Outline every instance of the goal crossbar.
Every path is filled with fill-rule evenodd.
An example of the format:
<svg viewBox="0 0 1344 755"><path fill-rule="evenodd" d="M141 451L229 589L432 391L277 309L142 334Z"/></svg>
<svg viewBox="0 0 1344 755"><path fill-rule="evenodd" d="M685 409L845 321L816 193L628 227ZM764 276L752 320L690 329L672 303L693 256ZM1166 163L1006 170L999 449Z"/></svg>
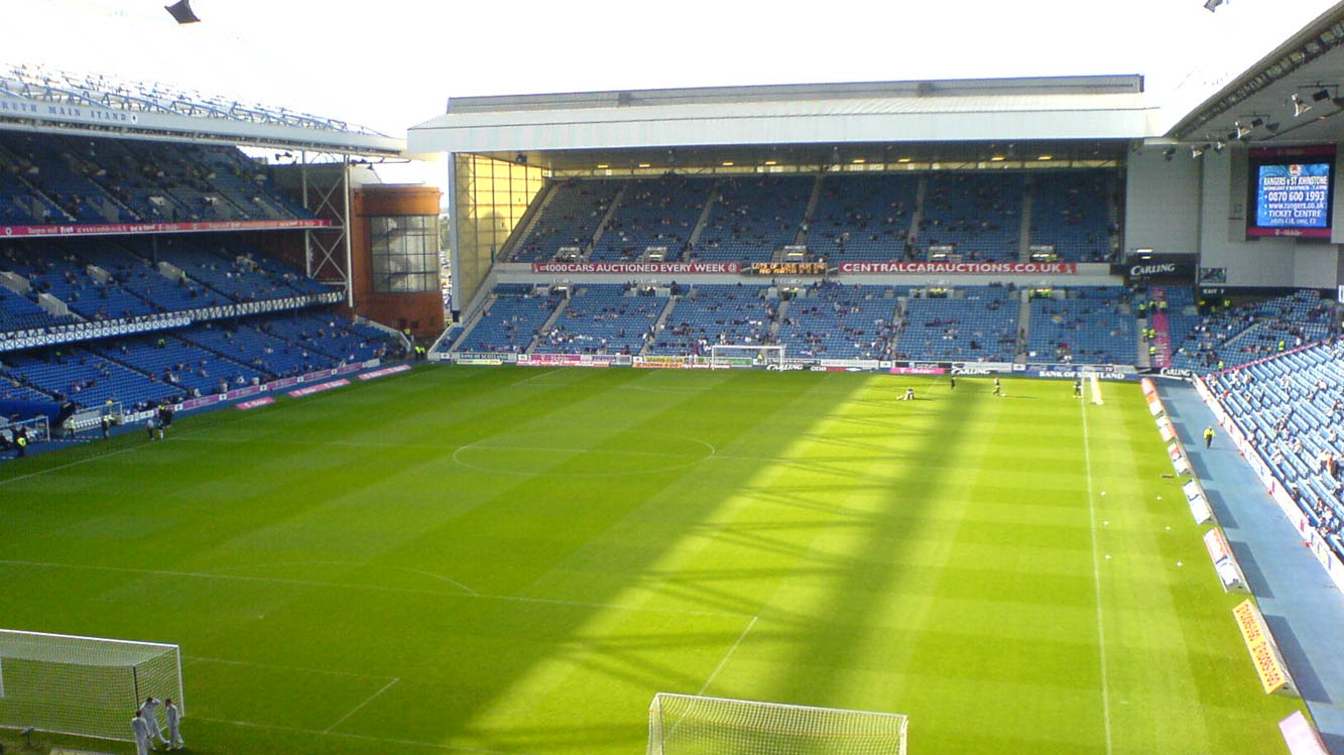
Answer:
<svg viewBox="0 0 1344 755"><path fill-rule="evenodd" d="M650 726L647 755L849 755L905 755L908 717L903 714L670 693L657 693L649 707Z"/></svg>
<svg viewBox="0 0 1344 755"><path fill-rule="evenodd" d="M0 629L0 727L37 730L53 733L122 741L132 741L131 719L144 698L173 699L183 717L185 713L180 647L172 644L17 630Z"/></svg>
<svg viewBox="0 0 1344 755"><path fill-rule="evenodd" d="M716 366L731 366L782 365L785 359L786 349L783 344L712 344L710 348L710 364Z"/></svg>

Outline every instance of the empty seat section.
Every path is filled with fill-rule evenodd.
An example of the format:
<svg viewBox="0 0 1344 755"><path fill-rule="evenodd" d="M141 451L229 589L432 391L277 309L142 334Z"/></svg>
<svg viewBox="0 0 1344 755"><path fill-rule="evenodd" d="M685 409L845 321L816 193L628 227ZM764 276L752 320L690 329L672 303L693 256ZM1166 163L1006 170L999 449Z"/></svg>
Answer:
<svg viewBox="0 0 1344 755"><path fill-rule="evenodd" d="M577 247L582 251L586 251L621 185L618 181L572 179L555 183L550 190L551 195L541 213L513 256L514 260L529 262L551 260L561 247Z"/></svg>
<svg viewBox="0 0 1344 755"><path fill-rule="evenodd" d="M652 179L639 179L630 183L594 249L591 259L604 261L639 260L650 246L666 248L665 260L680 259L708 198L713 180L671 175Z"/></svg>
<svg viewBox="0 0 1344 755"><path fill-rule="evenodd" d="M932 245L954 245L956 254L965 260L1011 260L1019 257L1023 197L1025 188L1023 175L1015 173L933 173L928 178L916 245L925 254Z"/></svg>
<svg viewBox="0 0 1344 755"><path fill-rule="evenodd" d="M827 176L823 179L820 196L807 236L807 245L811 253L829 258L836 257L845 260L895 260L905 256L905 248L916 205L919 177L908 174L859 174Z"/></svg>
<svg viewBox="0 0 1344 755"><path fill-rule="evenodd" d="M769 261L779 247L794 243L802 224L810 195L815 182L815 176L763 176L724 179L718 184L718 195L692 253L695 258L709 260Z"/></svg>

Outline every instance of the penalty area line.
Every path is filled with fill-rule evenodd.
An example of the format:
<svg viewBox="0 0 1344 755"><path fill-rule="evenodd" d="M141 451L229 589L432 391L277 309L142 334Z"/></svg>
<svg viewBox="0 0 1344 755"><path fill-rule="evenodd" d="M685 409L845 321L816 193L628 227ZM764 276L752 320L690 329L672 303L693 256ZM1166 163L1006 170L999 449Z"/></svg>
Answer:
<svg viewBox="0 0 1344 755"><path fill-rule="evenodd" d="M296 734L337 737L369 742L373 742L423 748L449 752L458 752L481 753L488 755L507 755L505 751L449 745L425 741L400 739L354 733L321 730L236 720L197 716L191 716L190 720L238 727Z"/></svg>
<svg viewBox="0 0 1344 755"><path fill-rule="evenodd" d="M327 727L322 733L329 734L338 726L350 718L374 700L400 681L400 679L394 677L386 684L342 716L334 723Z"/></svg>
<svg viewBox="0 0 1344 755"><path fill-rule="evenodd" d="M703 695L710 687L718 675L726 666L739 647L758 622L759 616L752 616L750 621L723 657L702 686L697 693L698 696Z"/></svg>

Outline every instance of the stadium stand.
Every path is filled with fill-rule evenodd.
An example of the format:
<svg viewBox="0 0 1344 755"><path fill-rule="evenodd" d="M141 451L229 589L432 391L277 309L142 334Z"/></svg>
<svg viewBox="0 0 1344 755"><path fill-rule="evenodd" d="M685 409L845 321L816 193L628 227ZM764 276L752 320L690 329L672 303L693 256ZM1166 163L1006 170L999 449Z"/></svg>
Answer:
<svg viewBox="0 0 1344 755"><path fill-rule="evenodd" d="M1234 367L1326 337L1332 331L1331 318L1333 308L1314 291L1304 290L1270 300L1233 306L1209 315L1192 326L1184 320L1180 327L1188 327L1187 335L1177 349L1173 361L1175 367L1202 373Z"/></svg>
<svg viewBox="0 0 1344 755"><path fill-rule="evenodd" d="M1344 442L1338 430L1344 419L1344 343L1333 340L1208 376L1209 386L1223 406L1324 538L1344 558L1344 497L1340 480L1344 473Z"/></svg>
<svg viewBox="0 0 1344 755"><path fill-rule="evenodd" d="M917 291L907 302L904 321L893 355L901 359L928 359L935 360L1012 362L1017 353L1019 310L1016 290L1001 286L960 287L943 296L921 296Z"/></svg>
<svg viewBox="0 0 1344 755"><path fill-rule="evenodd" d="M649 247L666 247L665 259L674 260L682 257L712 188L713 180L668 175L654 179L640 179L629 182L622 198L594 248L591 259L607 261L640 259Z"/></svg>
<svg viewBox="0 0 1344 755"><path fill-rule="evenodd" d="M927 254L931 245L950 244L956 246L956 254L967 260L1010 260L1019 258L1022 206L1026 180L1020 173L934 173L929 176L918 233L917 248Z"/></svg>
<svg viewBox="0 0 1344 755"><path fill-rule="evenodd" d="M1107 262L1112 256L1112 235L1118 229L1112 214L1114 209L1114 173L1102 170L1068 170L1033 174L1033 182L1030 244L1051 244L1061 260L1077 262Z"/></svg>
<svg viewBox="0 0 1344 755"><path fill-rule="evenodd" d="M1081 288L1060 292L1058 297L1035 297L1030 304L1028 358L1033 361L1059 362L1085 364L1136 364L1136 323L1128 305L1129 296L1126 289L1118 287Z"/></svg>
<svg viewBox="0 0 1344 755"><path fill-rule="evenodd" d="M639 354L652 332L653 325L668 302L668 298L639 293L636 288L617 285L589 285L576 290L568 300L554 326L541 336L534 351L545 353L620 354Z"/></svg>
<svg viewBox="0 0 1344 755"><path fill-rule="evenodd" d="M540 292L534 291L532 286L523 284L500 284L494 289L490 301L486 303L479 320L458 349L462 351L506 353L524 353L536 337L540 328L546 323L564 297L548 290Z"/></svg>
<svg viewBox="0 0 1344 755"><path fill-rule="evenodd" d="M586 252L602 220L621 187L620 182L603 180L570 180L554 183L550 190L551 194L536 221L513 255L514 261L525 262L552 260L561 247L577 247Z"/></svg>
<svg viewBox="0 0 1344 755"><path fill-rule="evenodd" d="M898 298L906 290L889 287L853 285L849 286L824 281L808 288L782 308L778 338L790 357L806 358L857 359L884 359L888 357L895 332L895 315L899 303Z"/></svg>
<svg viewBox="0 0 1344 755"><path fill-rule="evenodd" d="M277 191L268 175L235 148L111 139L93 139L5 132L0 135L0 195L28 196L27 203L6 203L5 222L43 224L55 222L110 223L260 219L285 220L312 216Z"/></svg>
<svg viewBox="0 0 1344 755"><path fill-rule="evenodd" d="M684 354L707 355L713 344L758 345L769 343L771 325L775 318L775 303L765 298L766 288L762 286L732 285L698 285L678 300L660 330L656 333L652 353L663 355L677 355Z"/></svg>
<svg viewBox="0 0 1344 755"><path fill-rule="evenodd" d="M813 254L826 258L837 257L847 260L891 260L906 257L906 245L916 206L919 178L912 174L827 175L823 180L820 195L807 236L807 246Z"/></svg>
<svg viewBox="0 0 1344 755"><path fill-rule="evenodd" d="M811 176L782 176L775 177L732 178L719 182L717 199L712 206L704 228L694 246L692 256L699 259L714 260L769 261L778 248L794 242L801 228L810 195L816 179Z"/></svg>

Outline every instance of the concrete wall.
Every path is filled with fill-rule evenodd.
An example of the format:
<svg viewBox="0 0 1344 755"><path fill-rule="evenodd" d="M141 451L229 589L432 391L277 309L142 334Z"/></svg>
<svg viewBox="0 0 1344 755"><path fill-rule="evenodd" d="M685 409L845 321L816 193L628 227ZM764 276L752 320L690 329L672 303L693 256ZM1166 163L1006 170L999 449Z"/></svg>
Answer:
<svg viewBox="0 0 1344 755"><path fill-rule="evenodd" d="M1147 148L1130 154L1128 159L1125 210L1124 252L1128 254L1139 248L1150 248L1160 254L1197 254L1199 250L1199 226L1196 221L1200 214L1200 165L1185 152L1179 153L1169 161L1165 160L1162 148Z"/></svg>

